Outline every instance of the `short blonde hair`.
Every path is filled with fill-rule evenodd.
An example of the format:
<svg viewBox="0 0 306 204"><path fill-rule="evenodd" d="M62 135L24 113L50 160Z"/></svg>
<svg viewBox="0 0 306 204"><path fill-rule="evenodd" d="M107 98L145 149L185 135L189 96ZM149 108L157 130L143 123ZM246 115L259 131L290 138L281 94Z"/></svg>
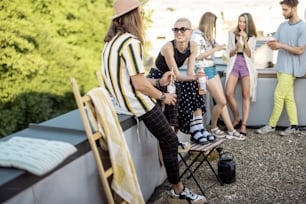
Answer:
<svg viewBox="0 0 306 204"><path fill-rule="evenodd" d="M187 18L183 17L178 19L175 21L175 24L179 22L187 22L189 28L192 29L192 24L190 20Z"/></svg>

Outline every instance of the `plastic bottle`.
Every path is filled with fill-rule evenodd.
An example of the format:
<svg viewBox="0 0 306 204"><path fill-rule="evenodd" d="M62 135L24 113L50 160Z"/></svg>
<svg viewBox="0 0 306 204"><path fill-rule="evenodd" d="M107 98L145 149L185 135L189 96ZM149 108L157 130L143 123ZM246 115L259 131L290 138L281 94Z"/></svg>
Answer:
<svg viewBox="0 0 306 204"><path fill-rule="evenodd" d="M198 84L199 94L202 95L206 94L207 90L206 85L207 81L207 77L204 74L204 72L203 67L200 67L198 71L198 72L201 76L198 80Z"/></svg>

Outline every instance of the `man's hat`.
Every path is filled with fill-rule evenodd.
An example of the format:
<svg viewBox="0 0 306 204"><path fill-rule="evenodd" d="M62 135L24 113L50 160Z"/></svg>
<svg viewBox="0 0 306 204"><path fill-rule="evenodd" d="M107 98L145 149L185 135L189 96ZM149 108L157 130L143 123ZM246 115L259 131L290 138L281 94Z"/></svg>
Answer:
<svg viewBox="0 0 306 204"><path fill-rule="evenodd" d="M149 0L142 1L144 2L139 2L136 0L116 0L113 5L115 11L115 15L110 18L113 19L114 19L119 17L129 12L143 4Z"/></svg>

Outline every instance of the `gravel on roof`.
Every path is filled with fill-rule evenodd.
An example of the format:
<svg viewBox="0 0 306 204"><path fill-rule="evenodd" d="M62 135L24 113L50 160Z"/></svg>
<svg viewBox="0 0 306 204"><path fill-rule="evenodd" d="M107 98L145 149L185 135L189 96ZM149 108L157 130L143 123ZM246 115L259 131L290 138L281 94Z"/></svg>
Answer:
<svg viewBox="0 0 306 204"><path fill-rule="evenodd" d="M234 155L234 159L236 166L236 183L220 185L206 163L205 163L196 171L195 175L203 188L213 185L204 192L209 204L256 203L260 203L305 204L306 202L306 139L305 132L300 132L303 134L282 137L275 133L270 133L266 135L257 135L254 130L248 129L247 141L227 140L221 145L225 151L229 151ZM147 204L163 204L167 203L167 197L169 193L169 184L166 180L164 184L158 187ZM187 179L185 175L182 180L185 185L195 193L201 193L192 179ZM217 172L217 163L218 157L214 157L217 159L210 161ZM185 167L182 163L180 170L183 171Z"/></svg>

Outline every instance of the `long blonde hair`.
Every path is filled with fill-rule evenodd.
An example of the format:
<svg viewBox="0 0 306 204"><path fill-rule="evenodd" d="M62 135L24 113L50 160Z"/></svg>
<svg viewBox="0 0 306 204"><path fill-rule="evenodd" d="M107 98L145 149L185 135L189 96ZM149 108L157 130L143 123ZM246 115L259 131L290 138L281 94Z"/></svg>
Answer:
<svg viewBox="0 0 306 204"><path fill-rule="evenodd" d="M104 39L104 42L108 42L112 40L115 35L125 33L129 33L133 35L143 44L144 44L144 35L142 18L139 11L139 7L117 18L113 19L107 34L106 35Z"/></svg>
<svg viewBox="0 0 306 204"><path fill-rule="evenodd" d="M214 42L216 34L216 24L217 16L214 14L210 12L207 12L203 14L200 20L198 29L203 32L204 36L203 37L210 42L212 46L214 46Z"/></svg>

